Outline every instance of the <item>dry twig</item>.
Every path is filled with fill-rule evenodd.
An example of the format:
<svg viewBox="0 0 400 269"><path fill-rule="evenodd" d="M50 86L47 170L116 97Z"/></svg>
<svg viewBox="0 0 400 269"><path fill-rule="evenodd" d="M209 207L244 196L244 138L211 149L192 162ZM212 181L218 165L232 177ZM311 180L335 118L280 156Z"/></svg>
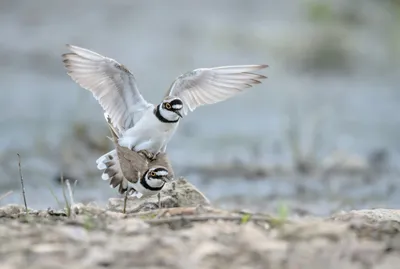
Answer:
<svg viewBox="0 0 400 269"><path fill-rule="evenodd" d="M70 217L71 215L71 207L69 202L68 201L65 189L64 178L63 173L61 173L61 177L62 189L63 196L67 212L67 216Z"/></svg>
<svg viewBox="0 0 400 269"><path fill-rule="evenodd" d="M70 204L72 207L75 203L74 202L73 191L71 187L71 185L68 179L65 180L65 181L69 195L70 200Z"/></svg>
<svg viewBox="0 0 400 269"><path fill-rule="evenodd" d="M9 191L5 193L0 196L0 201L13 193L13 191Z"/></svg>
<svg viewBox="0 0 400 269"><path fill-rule="evenodd" d="M26 213L28 213L28 209L26 199L24 184L22 173L21 164L21 158L19 153L17 153L18 158L19 172L21 184L22 189L22 193L24 201L24 202Z"/></svg>
<svg viewBox="0 0 400 269"><path fill-rule="evenodd" d="M166 218L155 219L145 220L145 222L149 224L156 225L169 224L175 222L198 222L215 221L219 220L228 221L236 221L241 222L243 218L243 216L229 216L207 215L195 215L185 216L181 215L183 216L174 216ZM271 217L261 216L252 216L247 220L249 221L262 222L270 223L271 221Z"/></svg>
<svg viewBox="0 0 400 269"><path fill-rule="evenodd" d="M132 212L131 210L132 216L138 217L155 216L161 217L165 216L188 215L195 215L199 213L199 206L197 207L183 207L167 208L152 210L141 212ZM206 207L202 206L201 209L204 213L215 214L229 213L227 212L229 211L225 211L217 209L210 207Z"/></svg>

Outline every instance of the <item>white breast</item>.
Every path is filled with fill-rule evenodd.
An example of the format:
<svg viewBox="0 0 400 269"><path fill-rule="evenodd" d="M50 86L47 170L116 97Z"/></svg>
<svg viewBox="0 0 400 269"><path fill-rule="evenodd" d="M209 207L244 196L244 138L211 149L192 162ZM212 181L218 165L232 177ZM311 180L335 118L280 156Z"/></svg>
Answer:
<svg viewBox="0 0 400 269"><path fill-rule="evenodd" d="M141 185L139 181L135 183L134 183L127 181L128 189L131 188L135 189L138 192L144 197L148 197L153 195L159 192L157 191L152 191L145 188Z"/></svg>
<svg viewBox="0 0 400 269"><path fill-rule="evenodd" d="M133 128L127 130L119 140L119 144L126 147L133 148L137 151L144 150L154 153L158 153L169 141L174 133L177 127L178 123L165 123L160 121L153 113L153 109L149 109L143 116L136 124Z"/></svg>

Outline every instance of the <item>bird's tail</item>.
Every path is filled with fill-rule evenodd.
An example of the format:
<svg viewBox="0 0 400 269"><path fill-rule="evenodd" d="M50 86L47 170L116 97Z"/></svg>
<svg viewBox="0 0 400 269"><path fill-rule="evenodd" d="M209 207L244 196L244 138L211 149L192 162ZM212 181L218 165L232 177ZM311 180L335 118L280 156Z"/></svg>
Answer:
<svg viewBox="0 0 400 269"><path fill-rule="evenodd" d="M114 150L104 155L98 159L98 163L97 167L99 170L103 170L102 179L104 180L108 180L111 188L118 188L119 193L124 194L128 189L128 182L125 178L121 170L116 150Z"/></svg>
<svg viewBox="0 0 400 269"><path fill-rule="evenodd" d="M120 167L117 151L115 149L103 155L96 160L97 167L99 170L103 170L102 179L105 180L109 180L110 186L112 188L118 187L119 193L123 194L127 191L128 187L128 181L125 179ZM108 115L105 113L104 115L109 126L112 136L110 139L116 144L118 139L118 134L114 128Z"/></svg>

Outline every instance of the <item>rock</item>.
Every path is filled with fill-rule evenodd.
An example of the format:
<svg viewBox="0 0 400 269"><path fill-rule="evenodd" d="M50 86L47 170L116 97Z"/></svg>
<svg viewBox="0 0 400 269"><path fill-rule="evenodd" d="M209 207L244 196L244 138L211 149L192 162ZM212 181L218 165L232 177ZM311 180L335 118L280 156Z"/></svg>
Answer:
<svg viewBox="0 0 400 269"><path fill-rule="evenodd" d="M23 212L25 212L25 207L21 205L13 204L9 204L11 205L5 205L7 206L0 207L0 217L9 217L16 216Z"/></svg>
<svg viewBox="0 0 400 269"><path fill-rule="evenodd" d="M106 212L104 208L100 208L97 204L91 203L85 205L81 203L78 203L71 206L71 210L76 214L78 214L83 215L81 214L88 215L98 215Z"/></svg>
<svg viewBox="0 0 400 269"><path fill-rule="evenodd" d="M334 221L346 222L352 230L356 232L359 237L370 238L377 240L388 240L388 244L389 248L400 248L400 210L388 209L367 209L365 210L355 210L347 212L343 212L332 216L330 219Z"/></svg>
<svg viewBox="0 0 400 269"><path fill-rule="evenodd" d="M181 177L181 178L167 184L166 185L161 192L162 197L165 196L169 196L175 198L177 203L178 207L186 207L202 205L205 206L209 206L210 204L209 200L205 196L204 194L200 192L197 188L185 179Z"/></svg>
<svg viewBox="0 0 400 269"><path fill-rule="evenodd" d="M161 193L161 204L163 208L182 207L189 207L201 205L206 206L210 205L209 200L193 185L183 178L180 178L176 180L165 185ZM149 210L157 208L158 200L156 195L145 199L128 198L126 211L132 213ZM113 211L122 212L124 203L124 198L111 198L108 202L107 209Z"/></svg>
<svg viewBox="0 0 400 269"><path fill-rule="evenodd" d="M329 219L333 220L344 221L348 222L355 221L360 221L370 223L374 223L386 221L395 221L400 222L400 210L392 209L367 209L363 210L354 210L347 212L342 212L334 215Z"/></svg>

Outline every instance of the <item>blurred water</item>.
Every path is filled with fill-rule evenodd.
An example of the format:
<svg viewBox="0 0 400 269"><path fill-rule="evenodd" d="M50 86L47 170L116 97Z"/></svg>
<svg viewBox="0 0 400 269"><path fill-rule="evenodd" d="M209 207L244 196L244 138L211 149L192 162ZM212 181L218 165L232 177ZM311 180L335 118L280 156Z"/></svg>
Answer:
<svg viewBox="0 0 400 269"><path fill-rule="evenodd" d="M59 168L54 162L54 157L76 122L84 122L91 129L102 128L103 132L97 132L98 137L107 134L100 107L90 93L80 88L65 74L60 55L66 51L64 44L69 43L89 48L124 63L135 75L142 93L152 102L158 102L175 77L194 68L234 64L266 63L271 66L266 72L268 80L241 96L217 105L198 109L184 120L168 148L175 167L179 172L180 166L224 162L234 159L250 160L252 156L251 147L260 147L261 154L257 161L290 165L291 153L286 137L289 120L297 123L302 133L302 143L306 148L312 138L311 128L316 120L321 120L318 130L320 139L316 152L318 158L322 159L337 148L364 156L377 149L388 149L393 165L398 161L400 126L398 117L400 110L399 72L400 50L395 47L399 39L394 30L398 24L396 13L386 2L372 1L324 1L325 6L317 6L318 1L209 1L194 2L180 1L95 1L5 0L0 3L0 31L3 37L0 41L0 105L1 121L0 148L4 152L1 156L0 190L16 189L19 185L15 178L17 165L14 152L24 152L25 166L34 168L27 171L27 187L40 195L31 197L32 207L55 203L48 190L43 190L41 182L49 182ZM216 201L224 195L235 195L237 190L249 185L250 190L264 190L257 196L264 197L270 188L290 193L294 190L291 182L273 179L259 186L238 181L233 184L219 183L211 184L203 190ZM101 201L116 193L105 186L84 187L80 198L88 197ZM37 153L38 143L49 144L48 152ZM97 153L87 159L92 164ZM382 200L392 206L394 201ZM36 154L42 158L35 161Z"/></svg>

